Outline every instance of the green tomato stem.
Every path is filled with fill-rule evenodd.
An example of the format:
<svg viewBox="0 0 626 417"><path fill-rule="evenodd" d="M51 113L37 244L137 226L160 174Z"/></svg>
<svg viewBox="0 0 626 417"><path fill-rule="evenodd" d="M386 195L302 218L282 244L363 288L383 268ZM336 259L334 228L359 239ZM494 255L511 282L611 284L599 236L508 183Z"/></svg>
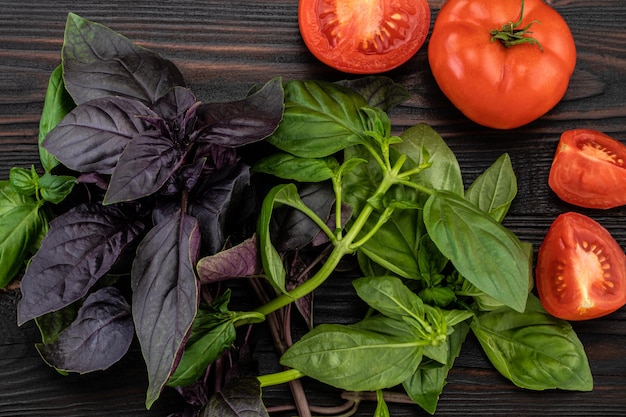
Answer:
<svg viewBox="0 0 626 417"><path fill-rule="evenodd" d="M517 45L524 44L533 44L538 46L543 51L542 45L535 39L527 35L532 33L529 29L535 23L540 24L539 20L534 20L524 27L518 28L522 23L524 11L524 0L521 0L521 9L519 19L515 22L509 22L505 24L499 29L491 29L490 34L492 35L491 42L499 41L507 48Z"/></svg>

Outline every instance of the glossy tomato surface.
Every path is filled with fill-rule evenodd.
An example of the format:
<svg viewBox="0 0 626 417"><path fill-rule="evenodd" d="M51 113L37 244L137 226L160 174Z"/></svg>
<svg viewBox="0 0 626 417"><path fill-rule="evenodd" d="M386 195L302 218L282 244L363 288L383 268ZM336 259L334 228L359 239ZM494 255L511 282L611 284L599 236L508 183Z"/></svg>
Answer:
<svg viewBox="0 0 626 417"><path fill-rule="evenodd" d="M530 31L522 37L535 39L537 43L522 43L507 47L490 32L516 24L520 17L522 0L447 0L437 16L429 43L428 56L430 66L439 87L452 103L471 120L485 126L500 129L510 129L524 125L542 116L556 105L564 96L576 64L576 51L573 37L567 24L560 14L541 0L524 0L523 20L516 26L516 30L526 28Z"/></svg>
<svg viewBox="0 0 626 417"><path fill-rule="evenodd" d="M588 129L573 129L562 133L551 167L548 182L550 187L562 200L580 207L606 209L626 205L626 145L604 133Z"/></svg>
<svg viewBox="0 0 626 417"><path fill-rule="evenodd" d="M326 64L343 72L359 74L372 74L388 71L406 62L420 49L426 39L430 26L430 10L427 0L300 0L298 14L300 31L305 43L314 56Z"/></svg>
<svg viewBox="0 0 626 417"><path fill-rule="evenodd" d="M540 299L545 309L554 316L567 320L582 320L600 317L615 311L626 304L626 260L623 250L607 230L597 222L589 217L575 212L569 212L559 215L551 226L538 252L536 272L536 285Z"/></svg>

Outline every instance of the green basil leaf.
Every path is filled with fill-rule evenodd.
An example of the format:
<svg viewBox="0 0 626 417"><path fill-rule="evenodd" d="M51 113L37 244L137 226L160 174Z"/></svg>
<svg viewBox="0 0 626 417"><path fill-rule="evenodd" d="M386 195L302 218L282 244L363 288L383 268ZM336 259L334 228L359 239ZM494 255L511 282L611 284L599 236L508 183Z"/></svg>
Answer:
<svg viewBox="0 0 626 417"><path fill-rule="evenodd" d="M377 390L376 395L377 393L377 404L376 408L374 412L374 417L391 417L388 407L384 399L383 393L382 390Z"/></svg>
<svg viewBox="0 0 626 417"><path fill-rule="evenodd" d="M442 191L432 194L424 207L424 221L430 237L444 255L451 260L457 271L480 290L518 311L524 311L528 290L528 282L531 266L527 254L518 238L510 231L461 196L449 192Z"/></svg>
<svg viewBox="0 0 626 417"><path fill-rule="evenodd" d="M475 180L465 192L465 198L472 202L482 210L492 216L496 221L501 222L504 218L511 204L517 193L517 183L509 155L505 153L499 157L496 161Z"/></svg>
<svg viewBox="0 0 626 417"><path fill-rule="evenodd" d="M332 233L324 222L315 211L305 204L298 193L298 190L294 184L281 184L271 189L264 199L261 209L258 225L259 245L260 249L262 266L271 284L279 291L286 293L285 283L286 277L286 272L282 263L282 259L272 241L270 234L270 229L272 213L276 207L282 204L292 207L300 211L314 221L316 225L324 228L327 234Z"/></svg>
<svg viewBox="0 0 626 417"><path fill-rule="evenodd" d="M316 327L288 349L281 358L281 364L298 370L311 377L329 385L342 389L354 391L376 390L392 387L407 379L417 368L422 359L423 341L416 339L409 324L387 318L387 320L394 321L396 326L406 326L407 330L394 336L379 333L356 326L348 326L336 324L323 324Z"/></svg>
<svg viewBox="0 0 626 417"><path fill-rule="evenodd" d="M76 182L76 178L71 176L57 176L47 172L39 178L39 186L42 198L46 201L57 204L64 200L71 192Z"/></svg>
<svg viewBox="0 0 626 417"><path fill-rule="evenodd" d="M452 289L448 287L442 286L431 287L423 288L418 294L421 299L428 304L443 308L447 306L456 300L456 295Z"/></svg>
<svg viewBox="0 0 626 417"><path fill-rule="evenodd" d="M351 166L351 169L346 172L342 182L342 201L350 205L355 215L358 215L375 191L382 178L382 173L380 168L374 159L364 146L353 146L344 150L344 161L354 160L358 161L361 160L365 162Z"/></svg>
<svg viewBox="0 0 626 417"><path fill-rule="evenodd" d="M337 169L339 165L336 159L332 157L322 158L301 158L288 153L277 153L269 156L258 162L253 168L255 172L260 172L274 175L280 178L293 180L301 182L320 182L332 178L333 172Z"/></svg>
<svg viewBox="0 0 626 417"><path fill-rule="evenodd" d="M416 331L417 323L409 317L404 317L400 319L390 317L380 314L373 314L358 322L348 326L353 329L358 329L367 331L392 338L398 338L404 340L419 340L420 336Z"/></svg>
<svg viewBox="0 0 626 417"><path fill-rule="evenodd" d="M377 231L375 235L359 248L359 251L381 266L405 278L415 279L419 278L420 274L416 253L417 253L421 236L419 234L421 230L419 212L414 210L396 210L385 224ZM376 218L370 218L364 227L364 231L370 230L376 223Z"/></svg>
<svg viewBox="0 0 626 417"><path fill-rule="evenodd" d="M383 314L391 318L402 321L404 317L415 317L420 321L424 314L424 306L422 300L403 283L399 278L391 276L380 276L378 277L366 277L355 279L353 284L359 297L363 300L371 307Z"/></svg>
<svg viewBox="0 0 626 417"><path fill-rule="evenodd" d="M420 366L412 376L403 382L403 386L410 398L430 414L434 414L436 410L439 398L446 383L446 379L448 374L460 352L463 344L469 331L469 324L462 322L455 326L452 334L448 336L447 340L448 352L447 362L442 366Z"/></svg>
<svg viewBox="0 0 626 417"><path fill-rule="evenodd" d="M36 193L39 177L33 165L31 169L27 169L18 167L14 167L10 169L9 180L13 188L19 193L28 196L34 195Z"/></svg>
<svg viewBox="0 0 626 417"><path fill-rule="evenodd" d="M558 389L584 391L590 391L593 387L593 379L583 346L570 324L566 321L553 317L544 310L538 298L531 295L528 300L527 309L522 313L506 308L480 314L472 321L471 328L494 367L504 376L520 387L535 390Z"/></svg>
<svg viewBox="0 0 626 417"><path fill-rule="evenodd" d="M459 195L463 195L464 187L460 167L454 154L439 134L429 126L422 123L409 128L400 135L402 142L393 146L400 152L407 155L410 160L405 164L405 168L411 168L411 160L415 167L429 161L433 164L430 167L413 176L411 180L423 186L437 190L446 190Z"/></svg>
<svg viewBox="0 0 626 417"><path fill-rule="evenodd" d="M467 281L465 281L463 285L470 293L476 293L473 296L476 305L480 311L489 311L497 309L504 306L502 302L497 300L481 291L475 288L472 284ZM529 264L532 265L534 253L532 244L527 242L521 242L522 248L526 253ZM528 288L527 292L530 293L534 286L534 278L533 271L532 268L529 272L528 283Z"/></svg>
<svg viewBox="0 0 626 417"><path fill-rule="evenodd" d="M368 128L360 109L367 104L362 96L348 88L324 81L290 81L285 83L285 107L282 121L276 130L267 140L275 146L284 151L300 157L315 158L326 157L355 144L362 143L365 139L364 133Z"/></svg>
<svg viewBox="0 0 626 417"><path fill-rule="evenodd" d="M281 194L293 194L297 195L297 190L294 184L287 184L274 187L266 196L263 202L258 223L259 246L261 257L261 262L265 273L272 286L279 291L285 293L286 291L286 271L282 262L280 255L272 243L270 232L271 218L275 206L279 204L277 200Z"/></svg>
<svg viewBox="0 0 626 417"><path fill-rule="evenodd" d="M45 149L41 145L47 134L75 107L75 103L65 88L63 77L63 70L61 64L52 71L49 81L39 125L39 140L38 138L40 160L45 172L49 172L59 164L58 160Z"/></svg>
<svg viewBox="0 0 626 417"><path fill-rule="evenodd" d="M41 230L47 226L47 218L41 208L41 204L37 203L32 197L18 194L8 181L2 181L0 185L0 288L5 287L17 274L23 266L28 251L32 248L33 244L40 236Z"/></svg>
<svg viewBox="0 0 626 417"><path fill-rule="evenodd" d="M450 327L456 326L457 324L461 323L474 316L473 312L469 310L449 309L451 310L443 310L443 314L447 324Z"/></svg>
<svg viewBox="0 0 626 417"><path fill-rule="evenodd" d="M190 385L205 373L208 365L214 362L230 346L236 337L236 333L232 318L235 313L229 313L227 306L230 300L230 289L225 294L214 301L209 309L199 309L194 320L189 338L183 354L177 367L167 384L173 387Z"/></svg>
<svg viewBox="0 0 626 417"><path fill-rule="evenodd" d="M438 285L444 278L442 274L449 261L438 249L428 234L424 230L419 243L417 254L417 260L421 276L429 283L432 285ZM422 227L425 228L425 227L422 222Z"/></svg>

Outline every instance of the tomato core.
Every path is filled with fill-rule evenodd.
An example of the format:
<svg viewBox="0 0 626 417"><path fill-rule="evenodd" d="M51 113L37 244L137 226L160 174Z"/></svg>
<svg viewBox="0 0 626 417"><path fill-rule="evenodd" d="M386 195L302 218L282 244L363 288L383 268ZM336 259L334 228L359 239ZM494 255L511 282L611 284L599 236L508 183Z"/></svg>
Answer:
<svg viewBox="0 0 626 417"><path fill-rule="evenodd" d="M609 271L612 266L607 261L606 257L602 255L602 250L595 244L591 244L587 241L583 241L581 244L576 246L573 267L573 272L579 277L581 298L579 309L581 316L585 316L585 311L591 309L596 305L591 295L595 292L607 292L603 290L613 286L609 280L611 275ZM562 291L566 287L563 276L560 276L560 281L564 283L556 291Z"/></svg>
<svg viewBox="0 0 626 417"><path fill-rule="evenodd" d="M604 161L611 163L618 166L622 167L624 162L623 159L606 147L601 144L597 142L592 140L588 140L580 143L579 148L583 154L593 159Z"/></svg>

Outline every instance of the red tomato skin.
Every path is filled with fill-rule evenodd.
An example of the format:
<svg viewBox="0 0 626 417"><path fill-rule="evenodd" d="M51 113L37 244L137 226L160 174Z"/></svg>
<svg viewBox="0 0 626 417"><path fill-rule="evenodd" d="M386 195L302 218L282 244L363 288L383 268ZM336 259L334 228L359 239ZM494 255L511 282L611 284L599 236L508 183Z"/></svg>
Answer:
<svg viewBox="0 0 626 417"><path fill-rule="evenodd" d="M550 170L548 181L549 186L561 200L580 207L599 209L608 209L626 205L626 145L619 141L599 131L588 129L574 129L562 132Z"/></svg>
<svg viewBox="0 0 626 417"><path fill-rule="evenodd" d="M428 48L428 57L432 72L439 87L448 98L466 117L483 126L499 129L512 129L532 122L552 109L564 96L576 64L576 50L573 37L567 24L560 14L541 0L525 0L523 20L519 28L532 24L529 35L541 44L543 51L536 45L528 43L506 47L499 41L491 41L490 29L500 29L505 23L518 21L521 7L521 0L448 0L441 9L435 21Z"/></svg>
<svg viewBox="0 0 626 417"><path fill-rule="evenodd" d="M431 11L427 0L379 0L373 4L359 0L299 0L298 19L301 36L311 53L323 63L342 72L356 74L374 74L389 71L405 63L419 50L426 40L430 26ZM364 33L364 27L374 20L366 18L371 12L375 18L378 13L401 16L394 26L389 44L382 44L381 38L365 39L372 45L376 44L381 49L377 52L372 50L363 50L364 39L358 35ZM338 8L342 11L338 14L354 13L351 19L336 19L342 23L333 27L334 21L328 19L328 10L335 12ZM385 18L381 18L380 27L384 26L386 22ZM336 32L337 36L331 36L331 29ZM364 6L366 10L358 10ZM387 27L383 30L391 30Z"/></svg>
<svg viewBox="0 0 626 417"><path fill-rule="evenodd" d="M575 212L568 212L560 215L555 219L538 251L536 271L536 285L539 297L546 311L558 318L573 321L587 320L604 316L613 312L626 305L626 255L607 229L591 218ZM586 275L591 272L593 276Z"/></svg>

